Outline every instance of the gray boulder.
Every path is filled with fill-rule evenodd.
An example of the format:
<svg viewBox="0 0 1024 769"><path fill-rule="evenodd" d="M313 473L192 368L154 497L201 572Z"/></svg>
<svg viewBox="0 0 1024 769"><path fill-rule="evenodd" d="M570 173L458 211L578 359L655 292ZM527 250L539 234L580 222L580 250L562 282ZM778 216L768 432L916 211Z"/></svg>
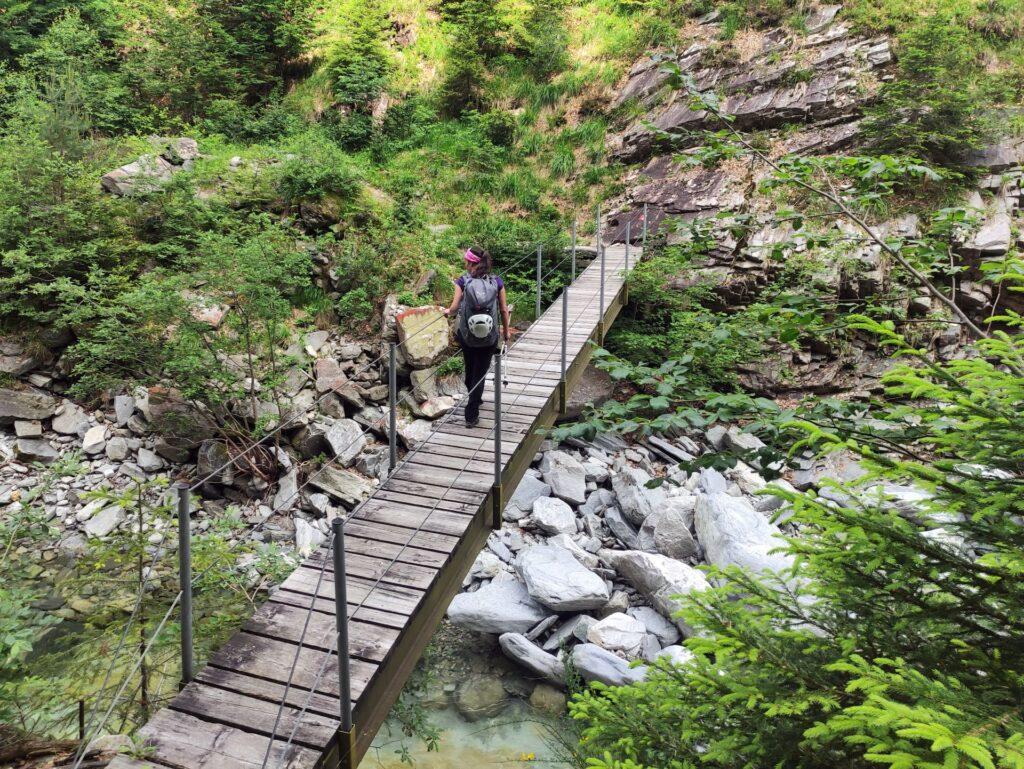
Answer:
<svg viewBox="0 0 1024 769"><path fill-rule="evenodd" d="M326 535L318 528L301 518L294 518L295 536L295 550L299 555L304 557L308 556L322 544L326 540Z"/></svg>
<svg viewBox="0 0 1024 769"><path fill-rule="evenodd" d="M55 413L57 406L57 401L46 393L33 389L16 389L0 387L0 424L10 424L15 420L39 420L49 418Z"/></svg>
<svg viewBox="0 0 1024 769"><path fill-rule="evenodd" d="M24 461L48 464L54 461L59 457L58 453L48 441L40 438L19 438L15 445L15 453L18 458Z"/></svg>
<svg viewBox="0 0 1024 769"><path fill-rule="evenodd" d="M539 479L528 473L521 479L505 508L503 516L506 520L513 521L520 519L531 513L535 501L539 498L551 496L551 487Z"/></svg>
<svg viewBox="0 0 1024 769"><path fill-rule="evenodd" d="M647 551L660 553L674 559L686 559L695 557L698 553L699 548L689 529L689 525L693 518L693 509L684 499L670 498L657 510L647 517L638 534L639 549Z"/></svg>
<svg viewBox="0 0 1024 769"><path fill-rule="evenodd" d="M598 681L609 686L622 686L643 681L646 675L646 666L631 667L630 663L598 645L591 643L585 643L576 646L573 650L572 659L575 668L586 682Z"/></svg>
<svg viewBox="0 0 1024 769"><path fill-rule="evenodd" d="M562 661L552 654L546 652L519 633L505 633L499 637L499 644L507 656L522 666L548 681L558 685L564 685L565 670Z"/></svg>
<svg viewBox="0 0 1024 769"><path fill-rule="evenodd" d="M695 525L698 538L705 551L707 562L720 567L734 565L755 573L780 572L792 566L792 557L786 554L771 552L784 546L778 527L768 522L764 515L753 508L745 499L733 497L722 493L702 495L698 500L695 513Z"/></svg>
<svg viewBox="0 0 1024 769"><path fill-rule="evenodd" d="M287 511L292 509L297 501L298 493L298 472L296 468L292 468L278 479L278 489L275 495L272 503L272 507L275 512Z"/></svg>
<svg viewBox="0 0 1024 769"><path fill-rule="evenodd" d="M558 546L549 544L533 546L521 552L516 562L516 569L524 581L531 597L557 612L580 611L600 608L608 601L610 594L604 580L586 568L567 550Z"/></svg>
<svg viewBox="0 0 1024 769"><path fill-rule="evenodd" d="M90 427L84 434L82 447L84 452L91 455L97 454L104 451L106 443L106 428L103 424Z"/></svg>
<svg viewBox="0 0 1024 769"><path fill-rule="evenodd" d="M623 551L601 550L598 556L613 568L630 584L642 593L661 614L672 617L682 606L676 596L684 596L692 592L707 590L709 584L702 572L681 562L662 555L636 551ZM691 630L680 620L676 624L685 635Z"/></svg>
<svg viewBox="0 0 1024 769"><path fill-rule="evenodd" d="M362 429L358 423L350 419L337 419L324 430L324 437L330 446L332 451L340 464L346 467L352 465L366 444L366 439Z"/></svg>
<svg viewBox="0 0 1024 769"><path fill-rule="evenodd" d="M126 517L124 510L120 507L115 505L106 508L95 514L84 524L84 530L89 536L98 538L105 537L125 521Z"/></svg>
<svg viewBox="0 0 1024 769"><path fill-rule="evenodd" d="M89 428L89 418L83 410L71 401L66 400L61 405L60 412L53 417L51 424L52 429L56 432L65 435L72 435L83 436Z"/></svg>
<svg viewBox="0 0 1024 769"><path fill-rule="evenodd" d="M486 718L493 718L501 714L508 703L508 696L501 682L497 677L479 674L475 674L468 678L459 685L455 692L454 698L456 706L460 714L469 721L475 721Z"/></svg>
<svg viewBox="0 0 1024 769"><path fill-rule="evenodd" d="M605 510L604 519L605 524L619 542L629 550L640 549L638 533L622 514L617 507L610 507Z"/></svg>
<svg viewBox="0 0 1024 769"><path fill-rule="evenodd" d="M543 479L551 488L553 495L572 505L582 505L586 500L586 471L582 464L573 456L563 451L550 451L544 456Z"/></svg>
<svg viewBox="0 0 1024 769"><path fill-rule="evenodd" d="M618 500L619 507L627 520L635 526L641 526L649 515L660 508L665 503L666 497L664 490L660 488L647 488L646 484L653 479L647 472L639 468L628 467L613 475L611 479L613 489Z"/></svg>
<svg viewBox="0 0 1024 769"><path fill-rule="evenodd" d="M114 408L116 424L122 427L126 425L133 414L135 409L135 399L130 395L118 395L114 397Z"/></svg>
<svg viewBox="0 0 1024 769"><path fill-rule="evenodd" d="M538 497L533 504L532 519L535 525L543 531L550 534L567 533L573 533L577 531L575 514L571 508L560 499L549 497Z"/></svg>
<svg viewBox="0 0 1024 769"><path fill-rule="evenodd" d="M645 606L631 607L626 611L629 615L643 624L648 632L656 636L662 646L668 646L677 642L680 638L680 632L676 626L652 608Z"/></svg>
<svg viewBox="0 0 1024 769"><path fill-rule="evenodd" d="M353 472L327 465L310 477L309 484L318 488L340 502L347 508L351 509L372 493L374 486L371 482Z"/></svg>
<svg viewBox="0 0 1024 769"><path fill-rule="evenodd" d="M647 631L643 623L625 613L617 612L609 615L590 627L587 634L587 641L596 644L609 651L620 652L631 658L635 658L640 651Z"/></svg>
<svg viewBox="0 0 1024 769"><path fill-rule="evenodd" d="M164 468L164 460L151 450L144 448L140 448L137 455L137 463L141 469L147 472L156 472Z"/></svg>
<svg viewBox="0 0 1024 769"><path fill-rule="evenodd" d="M115 436L110 439L106 444L105 451L107 458L113 461L122 461L128 456L128 446L126 438Z"/></svg>
<svg viewBox="0 0 1024 769"><path fill-rule="evenodd" d="M536 624L547 617L549 612L530 596L525 585L517 580L509 579L489 583L472 593L462 593L454 597L448 609L448 617L455 625L479 632L499 634L509 632L526 633Z"/></svg>

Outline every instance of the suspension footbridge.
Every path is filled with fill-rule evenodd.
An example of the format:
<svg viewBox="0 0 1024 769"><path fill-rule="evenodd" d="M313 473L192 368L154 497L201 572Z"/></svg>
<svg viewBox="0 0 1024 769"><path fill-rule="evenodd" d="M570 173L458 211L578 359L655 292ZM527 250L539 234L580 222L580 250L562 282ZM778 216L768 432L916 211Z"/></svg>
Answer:
<svg viewBox="0 0 1024 769"><path fill-rule="evenodd" d="M191 670L191 636L183 644L183 689L140 730L138 757L118 756L109 769L313 769L356 766L370 746L490 532L500 526L505 498L518 484L590 358L594 341L599 343L625 303L626 277L642 250L629 244L628 229L625 242L597 248L598 255L503 355L496 356L487 380L478 425L467 427L460 407L435 424L430 434L398 463L373 494L344 518L335 518L329 541L306 558L262 606L198 671ZM191 611L190 575L179 594L182 616Z"/></svg>

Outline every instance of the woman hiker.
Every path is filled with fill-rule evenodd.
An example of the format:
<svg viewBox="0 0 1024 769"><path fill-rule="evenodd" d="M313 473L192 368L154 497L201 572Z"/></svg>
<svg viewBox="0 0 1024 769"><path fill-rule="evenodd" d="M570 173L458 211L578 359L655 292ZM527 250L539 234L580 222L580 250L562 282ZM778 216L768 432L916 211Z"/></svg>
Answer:
<svg viewBox="0 0 1024 769"><path fill-rule="evenodd" d="M458 312L455 335L464 355L465 382L469 395L465 409L467 426L475 426L479 420L479 411L484 389L484 381L493 356L498 350L499 340L509 341L510 335L510 321L505 288L502 279L493 273L491 256L487 251L475 245L464 253L466 272L455 281L455 293L451 305L443 312L448 316ZM499 310L501 329L499 333Z"/></svg>

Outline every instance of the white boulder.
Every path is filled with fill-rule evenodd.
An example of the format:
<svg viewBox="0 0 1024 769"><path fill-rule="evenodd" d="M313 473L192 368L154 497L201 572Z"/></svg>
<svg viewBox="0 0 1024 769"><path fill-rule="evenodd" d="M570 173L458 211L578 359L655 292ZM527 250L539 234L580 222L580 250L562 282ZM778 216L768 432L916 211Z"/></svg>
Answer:
<svg viewBox="0 0 1024 769"><path fill-rule="evenodd" d="M547 544L533 546L523 551L516 560L516 568L525 583L531 597L557 612L581 611L600 608L609 600L610 593L604 580L581 564L569 551L556 545Z"/></svg>

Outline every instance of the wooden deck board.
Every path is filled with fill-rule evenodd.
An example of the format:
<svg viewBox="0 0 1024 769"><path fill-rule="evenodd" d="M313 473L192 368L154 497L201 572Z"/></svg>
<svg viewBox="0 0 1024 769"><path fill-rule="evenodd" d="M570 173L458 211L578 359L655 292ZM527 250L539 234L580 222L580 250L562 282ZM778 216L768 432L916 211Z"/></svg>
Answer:
<svg viewBox="0 0 1024 769"><path fill-rule="evenodd" d="M435 424L431 434L364 503L356 508L346 526L346 575L356 759L364 755L491 528L494 434L494 379L490 375L484 385L480 424L465 426L463 405ZM110 769L258 769L270 745L270 765L287 769L322 769L336 760L339 711L336 644L333 560L325 545L311 554L212 658L187 687L140 731L149 747L145 758L116 757ZM620 246L607 247L602 317L598 261L581 260L577 279L569 290L566 372L561 365L561 295L504 356L501 443L503 496L509 498L543 439L540 430L552 424L558 407L560 381L564 375L570 388L578 379L600 335L621 309L624 254ZM639 249L633 250L632 263L640 257ZM295 739L286 745L294 727Z"/></svg>

